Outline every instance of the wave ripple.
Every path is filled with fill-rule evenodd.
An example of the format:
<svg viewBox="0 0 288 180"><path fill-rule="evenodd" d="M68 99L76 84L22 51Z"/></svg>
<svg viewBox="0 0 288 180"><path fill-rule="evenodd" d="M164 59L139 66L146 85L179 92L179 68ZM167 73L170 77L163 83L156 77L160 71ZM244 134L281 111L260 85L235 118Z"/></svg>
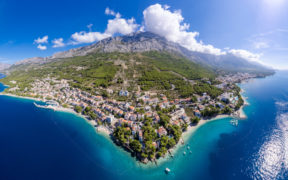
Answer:
<svg viewBox="0 0 288 180"><path fill-rule="evenodd" d="M274 179L285 179L285 175L288 169L288 102L276 102L277 109L276 124L272 130L268 133L264 139L264 142L257 153L253 157L252 179L263 179L267 180Z"/></svg>

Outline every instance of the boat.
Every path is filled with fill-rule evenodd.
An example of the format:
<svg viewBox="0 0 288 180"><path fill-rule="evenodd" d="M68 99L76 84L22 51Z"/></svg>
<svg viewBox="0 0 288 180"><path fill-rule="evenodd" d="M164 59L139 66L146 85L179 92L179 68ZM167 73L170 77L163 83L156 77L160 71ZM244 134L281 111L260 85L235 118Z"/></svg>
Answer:
<svg viewBox="0 0 288 180"><path fill-rule="evenodd" d="M191 151L188 153L192 154L192 151Z"/></svg>
<svg viewBox="0 0 288 180"><path fill-rule="evenodd" d="M232 119L231 121L230 119L230 124L234 126L238 126L238 120L236 119Z"/></svg>
<svg viewBox="0 0 288 180"><path fill-rule="evenodd" d="M189 151L190 147L190 146L188 146L187 148Z"/></svg>
<svg viewBox="0 0 288 180"><path fill-rule="evenodd" d="M186 155L186 152L184 150L183 155Z"/></svg>
<svg viewBox="0 0 288 180"><path fill-rule="evenodd" d="M166 168L165 171L166 174L170 173L172 171L168 168Z"/></svg>

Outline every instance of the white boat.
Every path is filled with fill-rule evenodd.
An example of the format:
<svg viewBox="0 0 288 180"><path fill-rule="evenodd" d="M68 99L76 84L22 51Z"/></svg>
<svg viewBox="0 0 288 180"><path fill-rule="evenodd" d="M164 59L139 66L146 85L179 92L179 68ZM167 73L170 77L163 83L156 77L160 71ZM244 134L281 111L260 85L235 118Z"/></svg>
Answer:
<svg viewBox="0 0 288 180"><path fill-rule="evenodd" d="M231 121L230 119L230 124L234 126L238 126L238 120L236 119L232 119Z"/></svg>
<svg viewBox="0 0 288 180"><path fill-rule="evenodd" d="M170 173L171 170L168 168L166 168L165 171L167 174Z"/></svg>
<svg viewBox="0 0 288 180"><path fill-rule="evenodd" d="M183 154L186 155L186 152L184 150Z"/></svg>

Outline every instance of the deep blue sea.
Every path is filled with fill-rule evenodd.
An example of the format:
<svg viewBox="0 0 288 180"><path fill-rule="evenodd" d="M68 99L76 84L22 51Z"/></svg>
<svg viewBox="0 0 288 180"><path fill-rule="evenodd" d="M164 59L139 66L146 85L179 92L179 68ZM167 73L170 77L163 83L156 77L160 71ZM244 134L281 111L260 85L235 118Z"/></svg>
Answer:
<svg viewBox="0 0 288 180"><path fill-rule="evenodd" d="M148 167L139 164L126 152L114 145L109 139L95 132L94 128L83 119L72 114L37 108L33 105L33 101L29 100L5 96L0 96L0 180L36 180L67 179L71 180L120 179L158 179L207 179L234 180L257 179L285 179L288 175L288 72L281 71L272 76L260 79L253 79L246 83L241 84L250 105L244 108L249 119L239 121L239 127L232 126L229 122L230 118L212 121L200 127L189 139L186 143L191 147L192 154L183 155L184 151L188 152L187 145L180 147L174 158L156 167ZM172 173L167 175L163 172L166 167L170 168ZM0 84L0 90L5 88Z"/></svg>

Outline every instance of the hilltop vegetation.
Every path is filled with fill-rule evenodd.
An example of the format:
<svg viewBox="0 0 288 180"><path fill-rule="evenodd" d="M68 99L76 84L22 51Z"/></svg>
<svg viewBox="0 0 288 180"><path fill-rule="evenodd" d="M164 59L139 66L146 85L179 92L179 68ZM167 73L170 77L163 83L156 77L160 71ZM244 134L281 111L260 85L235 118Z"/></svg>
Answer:
<svg viewBox="0 0 288 180"><path fill-rule="evenodd" d="M185 58L185 57L174 55L170 53L162 53L155 51L152 51L143 53L146 56L150 58L150 59L146 61L149 62L157 67L162 71L172 71L177 73L180 74L188 79L199 79L205 77L209 78L213 78L214 77L214 73L210 69L206 68L204 68L200 65L193 62Z"/></svg>
<svg viewBox="0 0 288 180"><path fill-rule="evenodd" d="M145 91L152 90L169 94L172 96L188 97L195 93L201 93L206 92L215 97L221 93L217 88L201 81L202 78L213 80L215 76L214 72L195 63L181 56L166 52L151 51L143 53L96 53L85 56L81 56L56 60L45 64L24 65L12 66L9 70L9 75L0 81L8 85L12 88L17 85L11 81L16 81L20 91L29 90L31 84L34 80L44 78L48 76L63 79L69 80L70 85L93 94L105 92L107 88L117 91L123 89L133 91L140 89Z"/></svg>

